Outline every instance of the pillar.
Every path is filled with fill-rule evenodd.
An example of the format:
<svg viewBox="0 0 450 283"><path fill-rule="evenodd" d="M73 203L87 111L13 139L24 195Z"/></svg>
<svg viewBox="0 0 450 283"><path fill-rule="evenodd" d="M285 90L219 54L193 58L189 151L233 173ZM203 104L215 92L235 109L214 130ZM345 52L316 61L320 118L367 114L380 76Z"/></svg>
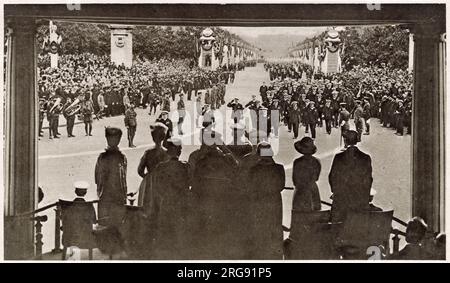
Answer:
<svg viewBox="0 0 450 283"><path fill-rule="evenodd" d="M133 50L132 34L131 32L134 26L124 25L110 25L111 35L111 61L117 65L123 65L128 68L132 67L133 57Z"/></svg>
<svg viewBox="0 0 450 283"><path fill-rule="evenodd" d="M37 178L36 170L37 166L37 125L38 121L37 112L36 75L36 44L35 39L36 25L33 19L20 18L6 24L12 31L8 44L7 81L5 133L6 137L5 144L6 148L5 155L6 160L4 214L4 259L31 259L34 255L34 234L33 223L29 217L19 217L18 215L35 210Z"/></svg>
<svg viewBox="0 0 450 283"><path fill-rule="evenodd" d="M434 231L439 231L444 221L445 214L441 214L444 195L442 194L444 183L443 179L444 153L444 87L441 87L444 82L441 66L445 63L440 46L441 33L445 30L438 25L426 24L417 24L413 27L414 39L414 69L413 126L412 138L413 142L412 151L413 180L412 195L412 216L422 217Z"/></svg>

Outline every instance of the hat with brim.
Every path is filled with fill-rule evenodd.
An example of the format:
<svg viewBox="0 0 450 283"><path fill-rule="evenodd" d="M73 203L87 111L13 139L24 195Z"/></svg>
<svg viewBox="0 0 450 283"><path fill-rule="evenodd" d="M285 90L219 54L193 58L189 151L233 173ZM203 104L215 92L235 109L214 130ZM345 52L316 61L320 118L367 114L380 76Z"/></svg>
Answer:
<svg viewBox="0 0 450 283"><path fill-rule="evenodd" d="M87 190L89 187L89 183L85 181L76 181L75 183L74 181L74 185L73 183L74 188L79 189L83 189Z"/></svg>
<svg viewBox="0 0 450 283"><path fill-rule="evenodd" d="M316 153L317 149L318 148L314 145L314 141L309 137L305 137L301 139L301 140L294 143L294 148L295 146L296 151L302 154L312 154Z"/></svg>

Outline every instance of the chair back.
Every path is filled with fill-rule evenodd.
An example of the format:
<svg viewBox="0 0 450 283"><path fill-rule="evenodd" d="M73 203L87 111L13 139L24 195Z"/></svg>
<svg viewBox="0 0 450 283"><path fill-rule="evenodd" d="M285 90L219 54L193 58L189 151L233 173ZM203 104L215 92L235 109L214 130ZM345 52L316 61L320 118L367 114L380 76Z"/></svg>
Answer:
<svg viewBox="0 0 450 283"><path fill-rule="evenodd" d="M93 202L84 202L59 200L59 204L61 209L62 231L63 229L62 242L64 247L75 246L82 248L95 248L95 239L93 233L93 225L96 221L96 215Z"/></svg>
<svg viewBox="0 0 450 283"><path fill-rule="evenodd" d="M366 248L370 246L376 246L383 245L386 249L392 225L393 210L387 211L378 211L356 212L348 212L342 228L337 238L337 246L346 246L362 248Z"/></svg>
<svg viewBox="0 0 450 283"><path fill-rule="evenodd" d="M331 259L335 258L333 244L332 240L336 234L335 232L340 223L336 224L329 223L330 217L330 210L322 211L301 212L303 211L292 210L290 233L289 238L292 242L290 251L289 252L290 259L309 259L314 260L327 259Z"/></svg>

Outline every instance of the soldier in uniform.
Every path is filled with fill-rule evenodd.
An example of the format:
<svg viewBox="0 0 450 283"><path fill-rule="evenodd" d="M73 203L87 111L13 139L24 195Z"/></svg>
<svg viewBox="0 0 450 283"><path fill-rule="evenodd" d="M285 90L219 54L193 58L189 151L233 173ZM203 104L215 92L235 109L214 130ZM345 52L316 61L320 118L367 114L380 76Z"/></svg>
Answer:
<svg viewBox="0 0 450 283"><path fill-rule="evenodd" d="M299 128L301 121L301 112L298 106L298 102L297 101L293 101L291 104L291 107L289 111L289 122L294 133L294 139L296 139L298 138L298 134Z"/></svg>
<svg viewBox="0 0 450 283"><path fill-rule="evenodd" d="M129 145L130 148L136 147L133 142L135 136L137 125L137 114L135 111L133 102L132 101L129 105L129 106L125 112L125 116L124 120L125 126L127 129L127 134Z"/></svg>
<svg viewBox="0 0 450 283"><path fill-rule="evenodd" d="M245 105L245 108L248 108L250 111L250 115L253 129L257 129L258 113L260 107L259 103L260 104L258 100L256 100L256 95L252 95L252 100Z"/></svg>
<svg viewBox="0 0 450 283"><path fill-rule="evenodd" d="M227 104L227 107L232 108L232 118L235 124L238 123L239 123L243 116L243 110L244 108L240 102L239 104L239 100L238 98L234 98L232 101Z"/></svg>
<svg viewBox="0 0 450 283"><path fill-rule="evenodd" d="M347 133L350 129L349 121L350 119L350 114L345 107L347 103L343 102L341 103L340 103L339 122L339 124L341 128L341 140L344 139L344 146L346 149L348 145L347 144L345 137Z"/></svg>
<svg viewBox="0 0 450 283"><path fill-rule="evenodd" d="M66 125L68 137L76 137L73 135L73 131L75 120L75 112L71 113L65 110L72 104L72 100L71 98L67 98L67 100L64 106L63 110L63 114L66 120Z"/></svg>
<svg viewBox="0 0 450 283"><path fill-rule="evenodd" d="M83 120L85 125L85 132L86 136L92 136L92 131L93 115L94 111L92 103L92 102L87 94L81 108L81 112L83 116Z"/></svg>
<svg viewBox="0 0 450 283"><path fill-rule="evenodd" d="M324 121L325 119L326 131L329 135L331 134L334 111L334 110L331 105L331 100L329 99L327 99L324 107L322 111L323 119Z"/></svg>
<svg viewBox="0 0 450 283"><path fill-rule="evenodd" d="M306 119L306 123L308 124L311 131L311 136L313 140L316 138L316 127L319 116L318 110L315 107L315 102L313 101L311 101L306 109L305 118Z"/></svg>
<svg viewBox="0 0 450 283"><path fill-rule="evenodd" d="M45 112L46 105L45 98L39 98L39 130L38 128L39 133L39 137L43 137L43 130L42 132L43 123Z"/></svg>
<svg viewBox="0 0 450 283"><path fill-rule="evenodd" d="M338 127L339 121L340 103L339 105L338 91L334 91L332 92L331 101L331 105L333 112L333 125L336 129Z"/></svg>
<svg viewBox="0 0 450 283"><path fill-rule="evenodd" d="M103 226L107 227L121 238L121 229L125 214L125 210L127 191L127 182L126 178L127 170L127 158L118 148L122 134L122 132L119 128L107 127L104 131L108 146L105 151L98 157L95 169L95 182L97 185L97 192L99 200L98 205L98 223Z"/></svg>

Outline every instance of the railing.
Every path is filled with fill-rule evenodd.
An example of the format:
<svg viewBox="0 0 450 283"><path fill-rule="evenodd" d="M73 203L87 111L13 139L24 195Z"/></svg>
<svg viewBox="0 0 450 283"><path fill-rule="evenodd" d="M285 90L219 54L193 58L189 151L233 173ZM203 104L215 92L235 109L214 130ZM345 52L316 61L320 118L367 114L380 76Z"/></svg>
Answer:
<svg viewBox="0 0 450 283"><path fill-rule="evenodd" d="M391 254L388 248L386 249L389 254L389 257L394 257L398 255L400 248L400 243L401 239L400 236L406 237L406 232L404 232L396 228L392 227L391 228L391 234L394 236L390 239L392 240L392 244L393 250ZM407 225L407 223L398 218L394 216L392 219L393 222L395 222L406 229ZM331 203L324 201L321 200L321 204L325 205L326 206L331 207L332 205ZM290 228L287 227L283 225L283 231L288 232L290 232ZM284 190L294 190L294 188L292 187L285 187Z"/></svg>
<svg viewBox="0 0 450 283"><path fill-rule="evenodd" d="M18 215L18 217L30 217L30 221L35 221L35 259L42 259L43 250L42 249L44 244L42 240L43 238L42 229L43 225L42 223L48 221L48 215L37 215L37 214L48 210L54 207L55 216L54 235L55 233L54 242L54 247L51 252L56 254L62 252L61 245L61 209L58 201L53 203L37 209L36 210ZM98 203L98 199L91 202L94 203Z"/></svg>
<svg viewBox="0 0 450 283"><path fill-rule="evenodd" d="M55 216L54 235L55 233L54 242L54 247L50 253L58 253L62 252L61 245L61 209L58 200L58 202L53 203L37 209L31 212L26 213L18 215L18 217L29 217L31 221L35 221L35 259L42 259L43 238L42 229L44 222L48 221L48 215L36 215L42 212L46 211L54 207ZM400 236L406 237L406 233L396 228L392 228L391 233L393 236L391 239L393 243L393 252L389 256L394 256L399 253L400 245ZM135 193L130 193L126 196L130 197L128 200L130 206L134 206L135 199L131 198L137 194ZM393 221L406 228L407 224L403 221L393 216ZM331 208L332 204L331 203L324 201L320 203ZM290 232L290 228L283 225L283 231ZM285 187L284 190L294 190L294 188L290 187ZM94 203L98 203L98 199L92 202Z"/></svg>

